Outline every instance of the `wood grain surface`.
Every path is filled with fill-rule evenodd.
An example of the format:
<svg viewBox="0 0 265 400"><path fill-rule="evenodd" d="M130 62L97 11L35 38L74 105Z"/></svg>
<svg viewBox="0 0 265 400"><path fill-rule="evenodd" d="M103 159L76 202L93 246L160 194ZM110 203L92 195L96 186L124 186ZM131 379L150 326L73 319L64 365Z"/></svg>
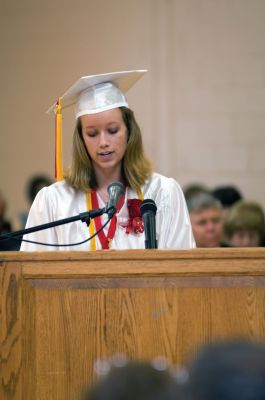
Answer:
<svg viewBox="0 0 265 400"><path fill-rule="evenodd" d="M200 345L220 338L243 337L265 341L265 249L199 249L188 251L106 251L91 253L58 252L52 253L0 253L0 400L79 400L82 389L97 379L93 369L98 359L109 358L118 353L123 353L130 359L141 359L150 360L158 356L165 356L170 363L181 364L191 355L195 355Z"/></svg>

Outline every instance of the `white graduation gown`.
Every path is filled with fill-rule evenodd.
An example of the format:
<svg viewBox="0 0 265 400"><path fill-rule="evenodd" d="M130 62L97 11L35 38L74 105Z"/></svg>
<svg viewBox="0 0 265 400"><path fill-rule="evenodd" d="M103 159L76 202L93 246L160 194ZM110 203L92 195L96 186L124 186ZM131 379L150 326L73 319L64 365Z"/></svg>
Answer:
<svg viewBox="0 0 265 400"><path fill-rule="evenodd" d="M174 179L166 177L156 173L153 173L148 181L142 188L142 193L145 199L153 199L157 205L156 223L157 241L159 249L189 249L195 247L195 243L188 213L183 193L179 185ZM44 188L38 193L31 207L27 221L26 228L69 217L74 216L86 211L86 195L83 191L77 190L68 185L65 181L61 181ZM33 233L32 234L24 235L24 239L51 244L70 244L82 241L89 237L89 230L86 224L80 221L70 223ZM111 249L145 249L145 232L137 234L131 232L127 235L125 227L128 219L127 199L138 199L137 194L129 188L126 189L124 204L117 216L117 226L115 234L111 244ZM90 243L89 241L81 245L54 247L22 242L21 251L54 251L58 250L83 251L90 251ZM98 237L96 237L96 243L97 249L101 249L101 245ZM99 208L106 206L99 197ZM107 219L107 214L102 216L102 225ZM107 234L108 226L103 231Z"/></svg>

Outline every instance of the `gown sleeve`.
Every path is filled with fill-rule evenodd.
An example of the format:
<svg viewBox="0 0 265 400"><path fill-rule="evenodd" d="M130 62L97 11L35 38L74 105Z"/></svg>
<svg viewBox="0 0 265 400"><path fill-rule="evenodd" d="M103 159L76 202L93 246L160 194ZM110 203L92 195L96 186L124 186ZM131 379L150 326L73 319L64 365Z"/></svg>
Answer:
<svg viewBox="0 0 265 400"><path fill-rule="evenodd" d="M52 196L46 187L39 191L31 207L26 224L26 228L27 228L50 222L54 220L54 218L52 210L54 209L53 204ZM56 244L58 241L55 228L51 228L28 234L23 236L23 239L46 243ZM20 249L22 251L48 251L46 250L54 251L59 250L58 247L46 246L25 242L23 240Z"/></svg>
<svg viewBox="0 0 265 400"><path fill-rule="evenodd" d="M157 195L156 203L157 205L157 215L156 219L157 223L158 239L158 248L163 249L190 249L196 247L192 231L192 229L186 203L183 193L178 183L173 178L168 178L166 184L162 185Z"/></svg>

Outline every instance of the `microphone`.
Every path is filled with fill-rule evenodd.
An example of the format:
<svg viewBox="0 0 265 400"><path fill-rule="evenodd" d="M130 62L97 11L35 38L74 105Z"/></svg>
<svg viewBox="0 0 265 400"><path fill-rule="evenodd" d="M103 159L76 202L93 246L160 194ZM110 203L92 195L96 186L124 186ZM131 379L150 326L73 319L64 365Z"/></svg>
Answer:
<svg viewBox="0 0 265 400"><path fill-rule="evenodd" d="M124 193L124 185L119 182L113 182L108 186L107 191L108 189L109 198L107 204L105 208L105 211L108 215L111 219L116 212L117 210L117 205L120 198Z"/></svg>
<svg viewBox="0 0 265 400"><path fill-rule="evenodd" d="M157 209L155 202L151 199L145 199L142 203L140 209L141 215L143 219L144 224L145 236L145 248L148 249L156 249L157 247L156 232L156 222L155 218Z"/></svg>

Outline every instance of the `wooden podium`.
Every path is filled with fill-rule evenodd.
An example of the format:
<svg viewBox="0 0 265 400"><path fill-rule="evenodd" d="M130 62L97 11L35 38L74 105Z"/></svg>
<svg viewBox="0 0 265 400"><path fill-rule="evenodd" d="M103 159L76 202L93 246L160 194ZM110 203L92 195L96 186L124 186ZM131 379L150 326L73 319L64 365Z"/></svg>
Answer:
<svg viewBox="0 0 265 400"><path fill-rule="evenodd" d="M78 400L82 389L95 380L94 366L97 359L108 358L115 353L122 353L133 359L152 359L158 356L164 356L172 363L183 363L189 354L195 354L200 345L218 338L237 337L257 338L265 341L265 248L249 249L199 249L187 251L161 251L155 250L82 252L0 253L0 399L5 400Z"/></svg>

